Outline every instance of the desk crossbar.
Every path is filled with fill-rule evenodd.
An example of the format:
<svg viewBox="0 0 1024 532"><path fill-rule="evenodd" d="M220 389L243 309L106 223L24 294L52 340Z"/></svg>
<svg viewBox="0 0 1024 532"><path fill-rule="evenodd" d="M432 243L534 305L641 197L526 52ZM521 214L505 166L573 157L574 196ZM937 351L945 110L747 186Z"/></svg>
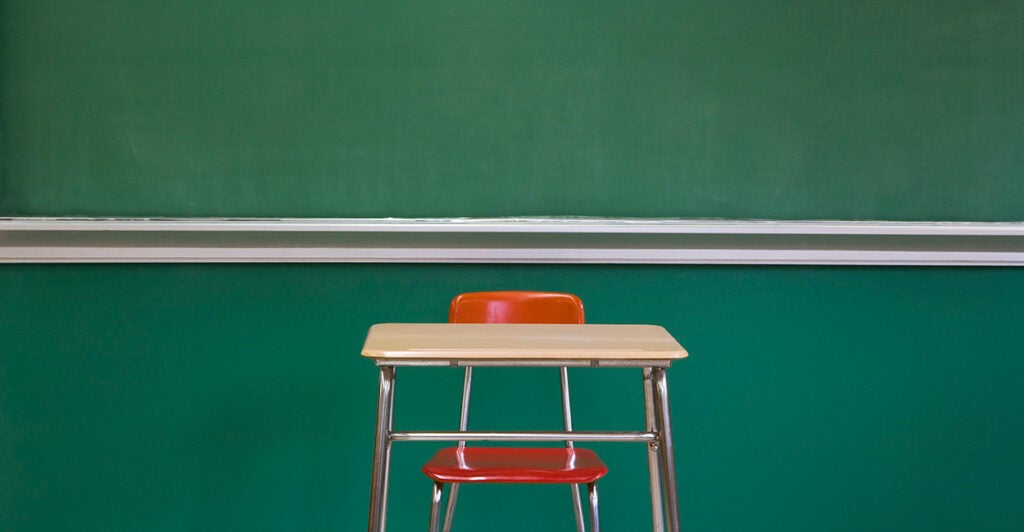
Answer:
<svg viewBox="0 0 1024 532"><path fill-rule="evenodd" d="M469 431L464 432L456 431L416 431L412 432L392 432L389 437L393 441L519 441L542 442L566 441L613 442L657 442L657 435L652 432L598 431L580 431L566 432L562 431L546 432L491 432Z"/></svg>

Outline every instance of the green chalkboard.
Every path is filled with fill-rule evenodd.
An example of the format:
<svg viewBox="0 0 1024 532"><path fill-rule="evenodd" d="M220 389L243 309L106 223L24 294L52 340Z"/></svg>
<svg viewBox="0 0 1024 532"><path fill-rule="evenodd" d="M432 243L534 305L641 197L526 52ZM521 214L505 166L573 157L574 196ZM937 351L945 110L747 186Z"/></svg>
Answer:
<svg viewBox="0 0 1024 532"><path fill-rule="evenodd" d="M467 0L362 2L239 0L76 0L48 1L8 0L0 10L0 216L105 216L370 217L562 215L680 217L1017 221L1024 218L1024 3L1017 1L877 0L853 2L585 1L472 2Z"/></svg>

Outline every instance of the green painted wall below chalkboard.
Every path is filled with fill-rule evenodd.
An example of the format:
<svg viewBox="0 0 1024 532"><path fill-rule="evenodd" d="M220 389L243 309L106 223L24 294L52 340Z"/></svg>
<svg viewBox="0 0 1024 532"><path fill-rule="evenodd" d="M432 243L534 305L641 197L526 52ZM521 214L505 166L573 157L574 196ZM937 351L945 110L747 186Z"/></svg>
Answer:
<svg viewBox="0 0 1024 532"><path fill-rule="evenodd" d="M686 530L1020 530L1024 522L1024 392L1020 334L1024 269L454 265L5 265L0 268L0 529L13 531L358 530L365 526L377 378L373 365L357 354L369 324L385 321L444 322L448 299L459 291L502 288L566 290L584 297L589 322L664 324L693 355L670 369L683 525ZM461 530L568 530L573 526L566 488L484 486L464 489L456 523ZM557 378L552 370L480 370L473 425L557 428ZM639 370L574 369L576 424L581 429L640 428ZM596 444L612 470L602 485L602 519L607 530L642 530L649 526L643 446L631 444ZM456 427L460 376L455 369L407 369L398 374L396 425L411 428ZM415 530L426 526L430 485L417 469L435 444L395 444L390 529ZM534 424L528 416L551 406ZM534 376L543 383L519 384Z"/></svg>

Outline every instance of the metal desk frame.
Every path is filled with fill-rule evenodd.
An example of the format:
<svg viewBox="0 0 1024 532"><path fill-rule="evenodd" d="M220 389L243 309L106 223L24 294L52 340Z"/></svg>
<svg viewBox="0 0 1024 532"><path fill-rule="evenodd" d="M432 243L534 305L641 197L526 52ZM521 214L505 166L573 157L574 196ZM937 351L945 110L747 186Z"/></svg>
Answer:
<svg viewBox="0 0 1024 532"><path fill-rule="evenodd" d="M372 472L368 531L385 532L391 447L394 441L506 441L647 442L653 530L679 532L678 495L666 371L672 361L688 355L661 327L655 328L678 349L672 356L661 353L653 357L642 348L630 348L630 334L652 325L603 325L415 324L381 324L371 329L363 355L374 359L380 370L380 384ZM398 366L434 366L451 367L482 366L517 367L597 367L642 368L646 432L609 431L497 432L451 431L393 431L395 379ZM517 328L516 334L529 333L530 329L577 328L583 339L590 330L614 328L623 334L618 342L623 350L612 355L588 357L584 352L612 348L585 341L570 349L498 347L506 353L494 354L486 347L469 356L465 347L454 347L449 351L442 345L433 345L426 349L401 345L385 353L373 345L374 329L384 326L393 328L433 326L454 333L470 328ZM520 352L529 351L527 358L514 356Z"/></svg>

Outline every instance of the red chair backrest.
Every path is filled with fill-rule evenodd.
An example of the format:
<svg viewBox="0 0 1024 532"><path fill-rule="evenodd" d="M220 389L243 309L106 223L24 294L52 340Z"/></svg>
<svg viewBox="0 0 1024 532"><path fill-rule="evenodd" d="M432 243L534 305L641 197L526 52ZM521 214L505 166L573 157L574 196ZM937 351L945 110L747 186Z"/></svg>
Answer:
<svg viewBox="0 0 1024 532"><path fill-rule="evenodd" d="M584 324L583 302L577 296L565 293L522 291L491 291L464 293L457 296L451 302L449 313L449 323L528 323L551 324Z"/></svg>

